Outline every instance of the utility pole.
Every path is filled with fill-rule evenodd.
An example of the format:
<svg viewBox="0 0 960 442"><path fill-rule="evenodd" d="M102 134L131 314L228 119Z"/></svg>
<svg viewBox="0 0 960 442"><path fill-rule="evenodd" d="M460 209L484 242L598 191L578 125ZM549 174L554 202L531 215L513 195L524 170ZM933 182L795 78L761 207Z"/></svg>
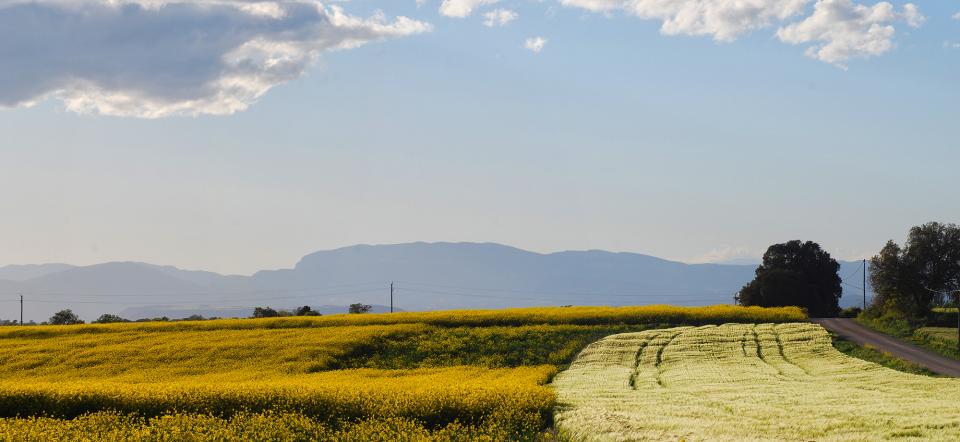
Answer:
<svg viewBox="0 0 960 442"><path fill-rule="evenodd" d="M21 326L24 324L23 319L23 303L24 299L22 293L20 296L20 324Z"/></svg>
<svg viewBox="0 0 960 442"><path fill-rule="evenodd" d="M866 261L867 260L863 259L863 311L865 312L867 308L866 299Z"/></svg>
<svg viewBox="0 0 960 442"><path fill-rule="evenodd" d="M393 300L394 296L394 284L395 283L391 282L390 287L390 313L394 312Z"/></svg>

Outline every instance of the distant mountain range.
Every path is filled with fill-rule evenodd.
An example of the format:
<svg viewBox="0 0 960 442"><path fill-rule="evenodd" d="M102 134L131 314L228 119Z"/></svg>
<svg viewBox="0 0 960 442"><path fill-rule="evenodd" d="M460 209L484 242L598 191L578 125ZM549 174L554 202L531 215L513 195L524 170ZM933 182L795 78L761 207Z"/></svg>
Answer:
<svg viewBox="0 0 960 442"><path fill-rule="evenodd" d="M307 304L324 313L345 312L348 304L359 302L375 305L375 312L389 309L390 285L393 281L395 309L420 310L463 308L494 308L541 305L627 305L652 304L703 305L733 302L734 293L754 276L755 265L687 264L634 253L616 253L594 250L541 254L493 243L413 243L392 245L360 245L309 254L291 269L261 271L251 276L223 275L211 272L182 270L175 267L133 262L117 262L86 266L59 264L0 266L0 319L17 319L19 312L17 293L25 295L24 313L27 320L43 321L59 309L71 308L85 320L92 320L104 313L114 313L131 319L165 316L176 318L196 314L225 317L248 316L255 305L286 309ZM859 262L842 262L841 276L856 275L850 286L860 286ZM844 293L843 305L858 305L861 301L860 293L845 285L856 293Z"/></svg>

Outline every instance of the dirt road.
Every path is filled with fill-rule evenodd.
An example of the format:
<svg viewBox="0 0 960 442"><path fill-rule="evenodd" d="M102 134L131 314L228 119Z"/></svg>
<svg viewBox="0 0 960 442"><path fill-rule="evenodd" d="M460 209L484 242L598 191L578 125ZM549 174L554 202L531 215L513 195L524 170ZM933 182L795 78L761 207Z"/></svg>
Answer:
<svg viewBox="0 0 960 442"><path fill-rule="evenodd" d="M960 361L939 355L902 340L872 330L859 324L852 319L834 318L811 319L818 324L838 335L861 345L868 344L877 349L925 367L937 373L950 376L960 377Z"/></svg>

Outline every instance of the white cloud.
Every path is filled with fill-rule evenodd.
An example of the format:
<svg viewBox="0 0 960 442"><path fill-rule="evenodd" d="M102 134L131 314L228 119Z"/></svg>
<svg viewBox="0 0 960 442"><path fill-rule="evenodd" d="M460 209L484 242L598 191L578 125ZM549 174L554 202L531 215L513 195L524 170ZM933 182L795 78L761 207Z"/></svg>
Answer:
<svg viewBox="0 0 960 442"><path fill-rule="evenodd" d="M629 2L625 0L560 0L560 3L564 6L575 7L585 9L594 12L607 12L620 9L626 9L627 5Z"/></svg>
<svg viewBox="0 0 960 442"><path fill-rule="evenodd" d="M802 13L811 0L560 0L561 5L580 8L595 12L604 12L623 11L643 19L661 20L661 33L668 35L710 36L718 41L732 41L742 34L758 29L769 27L788 18Z"/></svg>
<svg viewBox="0 0 960 442"><path fill-rule="evenodd" d="M810 57L842 67L852 58L863 58L881 55L889 51L894 47L893 38L896 32L892 23L901 19L911 26L919 26L925 19L913 4L906 4L902 12L897 12L892 4L884 2L869 6L854 3L850 0L818 0L815 5L813 14L801 21L778 29L777 36L781 41L792 44L801 44L814 43L805 53Z"/></svg>
<svg viewBox="0 0 960 442"><path fill-rule="evenodd" d="M527 38L524 43L524 48L529 50L535 53L540 53L548 41L548 40L540 36L536 37Z"/></svg>
<svg viewBox="0 0 960 442"><path fill-rule="evenodd" d="M904 4L904 10L901 15L908 25L915 28L919 28L926 21L926 17L920 13L919 8L915 5L911 3Z"/></svg>
<svg viewBox="0 0 960 442"><path fill-rule="evenodd" d="M739 36L754 30L780 25L791 18L803 14L813 0L558 0L563 6L579 8L594 12L609 13L620 11L645 19L661 20L661 34L672 35L711 36L714 40L726 42L735 40ZM860 5L848 0L817 0L811 14L799 22L783 26L778 30L777 35L781 41L792 44L815 44L806 51L808 56L843 67L845 62L851 58L881 55L892 49L895 32L892 22L903 21L913 27L920 27L926 19L914 4L908 3L898 12L888 1L869 6ZM954 18L960 18L959 12Z"/></svg>
<svg viewBox="0 0 960 442"><path fill-rule="evenodd" d="M229 114L245 109L273 87L302 76L309 65L324 51L352 48L372 42L430 31L430 24L403 17L387 20L381 13L367 19L349 15L337 6L326 7L310 0L283 2L251 2L236 0L139 0L42 0L28 2L0 0L0 85L0 107L29 106L50 97L61 100L69 111L109 115L154 118L174 115Z"/></svg>
<svg viewBox="0 0 960 442"><path fill-rule="evenodd" d="M470 16L474 11L480 7L497 3L500 0L443 0L439 9L440 13L445 16L450 17L462 18Z"/></svg>
<svg viewBox="0 0 960 442"><path fill-rule="evenodd" d="M960 49L960 42L944 41L942 46L946 49Z"/></svg>
<svg viewBox="0 0 960 442"><path fill-rule="evenodd" d="M519 15L515 11L499 8L484 14L484 25L488 27L504 26L517 19Z"/></svg>
<svg viewBox="0 0 960 442"><path fill-rule="evenodd" d="M958 12L951 17L956 20L960 20L960 12Z"/></svg>

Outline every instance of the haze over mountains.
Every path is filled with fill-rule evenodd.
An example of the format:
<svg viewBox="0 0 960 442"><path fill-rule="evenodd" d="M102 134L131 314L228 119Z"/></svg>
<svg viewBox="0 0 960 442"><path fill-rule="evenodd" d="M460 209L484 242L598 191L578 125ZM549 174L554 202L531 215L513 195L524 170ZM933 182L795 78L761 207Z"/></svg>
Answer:
<svg viewBox="0 0 960 442"><path fill-rule="evenodd" d="M395 282L395 305L398 310L421 310L463 308L491 308L540 305L623 305L652 304L703 305L733 302L733 294L754 276L755 265L687 264L640 254L599 251L572 251L543 254L492 243L411 243L392 245L359 245L305 255L293 269L259 271L251 276L223 275L211 272L182 270L174 267L132 262L118 262L78 267L64 264L20 265L0 268L0 319L16 319L19 314L18 293L25 294L24 319L42 321L59 309L71 308L85 320L92 320L104 313L114 313L131 319L162 316L177 318L197 314L226 317L248 316L255 305L284 308L310 304L323 313L343 312L354 301L375 305L375 312L389 308L389 282ZM840 275L857 275L860 262L843 262ZM857 305L862 300L859 291L845 294L842 305ZM858 287L862 282L858 276L850 284Z"/></svg>

